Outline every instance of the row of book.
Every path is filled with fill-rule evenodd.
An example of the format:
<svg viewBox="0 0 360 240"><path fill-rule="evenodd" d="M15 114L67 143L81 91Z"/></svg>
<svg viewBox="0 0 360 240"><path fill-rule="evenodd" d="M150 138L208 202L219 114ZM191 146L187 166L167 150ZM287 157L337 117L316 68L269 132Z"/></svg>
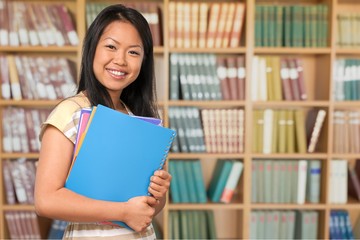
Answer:
<svg viewBox="0 0 360 240"><path fill-rule="evenodd" d="M199 159L189 160L188 161L179 159L174 160L172 158L169 162L169 171L172 176L172 182L170 186L170 195L172 203L207 203L207 198L205 185L203 175L201 164Z"/></svg>
<svg viewBox="0 0 360 240"><path fill-rule="evenodd" d="M341 13L337 15L336 42L337 46L342 47L359 47L360 45L359 35L360 31L360 14L358 13L349 12L345 13Z"/></svg>
<svg viewBox="0 0 360 240"><path fill-rule="evenodd" d="M212 175L210 183L206 186L203 177L201 164L199 159L187 160L175 159L177 160L171 160L169 164L169 170L173 177L171 186L170 187L170 195L173 203L207 203L208 201L215 202L230 203L233 199L235 192L237 192L237 186L243 170L243 164L241 161L233 159L217 159Z"/></svg>
<svg viewBox="0 0 360 240"><path fill-rule="evenodd" d="M320 203L321 181L321 173L322 165L320 160L288 160L284 161L278 160L252 160L252 166L251 199L253 203L289 203L304 204L306 201L312 203Z"/></svg>
<svg viewBox="0 0 360 240"><path fill-rule="evenodd" d="M13 211L7 210L4 212L5 218L5 220L10 236L11 239L42 239L40 232L40 228L38 219L36 213L32 211Z"/></svg>
<svg viewBox="0 0 360 240"><path fill-rule="evenodd" d="M6 204L12 205L17 204L34 204L34 190L36 169L36 165L37 161L33 159L20 158L15 160L5 159L2 162L2 171L4 183L4 187Z"/></svg>
<svg viewBox="0 0 360 240"><path fill-rule="evenodd" d="M173 53L170 57L170 86L169 91L171 100L245 100L245 61L243 55L235 56L217 56L214 54L183 54Z"/></svg>
<svg viewBox="0 0 360 240"><path fill-rule="evenodd" d="M0 72L1 94L2 99L26 100L31 99L52 100L65 98L74 94L76 90L76 83L75 64L68 59L61 57L13 55L0 55Z"/></svg>
<svg viewBox="0 0 360 240"><path fill-rule="evenodd" d="M76 29L71 13L65 4L40 4L23 1L0 0L0 45L5 46L61 46L70 45L77 46L79 43L78 35Z"/></svg>
<svg viewBox="0 0 360 240"><path fill-rule="evenodd" d="M240 153L244 151L244 109L201 109L194 107L169 107L169 127L177 131L178 134L174 140L171 150L174 152L196 152L219 153Z"/></svg>
<svg viewBox="0 0 360 240"><path fill-rule="evenodd" d="M169 122L169 127L177 131L177 135L175 138L171 147L171 152L206 152L206 147L204 139L204 132L202 126L200 115L200 110L195 107L171 107L168 112Z"/></svg>
<svg viewBox="0 0 360 240"><path fill-rule="evenodd" d="M304 109L256 109L253 113L253 144L252 146L253 152L269 154L267 153L298 153L315 152L319 139L326 115L326 110L311 108L306 114Z"/></svg>
<svg viewBox="0 0 360 240"><path fill-rule="evenodd" d="M250 217L250 239L318 239L319 212L311 210L300 211L290 210L283 211L277 210L257 210L251 212Z"/></svg>
<svg viewBox="0 0 360 240"><path fill-rule="evenodd" d="M215 223L215 219L213 211L209 210L170 210L169 213L169 239L217 239L217 233Z"/></svg>
<svg viewBox="0 0 360 240"><path fill-rule="evenodd" d="M251 98L252 100L261 101L270 101L293 100L299 101L302 100L307 100L307 96L304 75L303 61L299 58L294 58L274 56L254 56L252 63Z"/></svg>
<svg viewBox="0 0 360 240"><path fill-rule="evenodd" d="M334 66L334 70L333 79L334 84L333 99L337 101L356 101L360 100L360 59L346 58L336 59Z"/></svg>
<svg viewBox="0 0 360 240"><path fill-rule="evenodd" d="M360 153L360 110L353 111L349 110L336 110L333 115L333 153Z"/></svg>
<svg viewBox="0 0 360 240"><path fill-rule="evenodd" d="M319 212L311 210L300 211L290 210L256 210L251 212L250 217L250 239L318 239L319 216ZM214 212L208 210L171 210L169 213L169 239L216 239L217 235ZM10 239L41 239L39 224L38 219L34 211L5 211L5 221L10 234ZM332 210L330 213L330 222L329 227L330 239L356 239L360 238L360 216L352 226L348 212L344 210ZM46 239L62 239L64 231L67 225L67 221L53 220Z"/></svg>
<svg viewBox="0 0 360 240"><path fill-rule="evenodd" d="M40 143L38 138L40 131L41 123L45 121L49 114L51 110L45 108L39 109L30 108L12 107L7 107L3 109L2 130L3 138L2 136L3 152L18 152L27 153L31 152L34 153L39 151L40 147Z"/></svg>
<svg viewBox="0 0 360 240"><path fill-rule="evenodd" d="M162 18L163 20L162 14L162 10L161 12L162 6L157 2L130 2L128 3L123 3L127 6L135 9L139 11L144 17L147 21L149 25L152 34L153 42L153 46L163 46L163 34L162 25L163 27ZM104 3L86 3L86 23L88 28L95 18L100 12L100 11L110 4Z"/></svg>
<svg viewBox="0 0 360 240"><path fill-rule="evenodd" d="M262 47L326 47L328 43L328 6L324 4L308 5L285 5L257 4L255 8L255 46Z"/></svg>
<svg viewBox="0 0 360 240"><path fill-rule="evenodd" d="M216 2L212 3L202 2L173 1L169 3L169 43L170 47L185 48L228 48L239 47L243 30L245 11L245 4L242 2L233 3L223 2Z"/></svg>
<svg viewBox="0 0 360 240"><path fill-rule="evenodd" d="M330 221L329 225L330 237L331 240L340 239L348 240L355 239L359 239L360 237L360 217L358 217L358 219L354 226L352 226L348 212L344 210L332 210L330 213Z"/></svg>

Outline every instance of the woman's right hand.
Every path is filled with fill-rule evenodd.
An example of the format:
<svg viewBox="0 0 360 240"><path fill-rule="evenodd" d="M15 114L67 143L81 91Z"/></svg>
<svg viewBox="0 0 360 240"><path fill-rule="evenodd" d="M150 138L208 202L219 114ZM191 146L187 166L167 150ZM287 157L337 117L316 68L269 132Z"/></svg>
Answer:
<svg viewBox="0 0 360 240"><path fill-rule="evenodd" d="M124 217L124 222L131 228L136 232L140 232L146 229L151 223L155 213L155 208L153 207L156 203L156 199L154 197L146 196L142 196L138 197L135 197L128 200L125 205L126 210L126 214Z"/></svg>

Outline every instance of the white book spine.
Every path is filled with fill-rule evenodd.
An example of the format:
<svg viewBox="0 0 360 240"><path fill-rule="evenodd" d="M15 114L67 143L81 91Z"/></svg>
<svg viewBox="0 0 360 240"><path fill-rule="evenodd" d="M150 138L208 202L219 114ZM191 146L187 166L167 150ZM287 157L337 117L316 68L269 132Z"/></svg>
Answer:
<svg viewBox="0 0 360 240"><path fill-rule="evenodd" d="M298 172L297 191L297 199L296 203L299 204L304 204L305 202L306 187L307 175L307 161L305 160L300 160L298 163Z"/></svg>
<svg viewBox="0 0 360 240"><path fill-rule="evenodd" d="M232 168L229 175L223 192L220 200L221 202L228 203L230 202L232 198L236 188L239 180L241 176L243 168L243 163L239 161L235 161L232 166Z"/></svg>

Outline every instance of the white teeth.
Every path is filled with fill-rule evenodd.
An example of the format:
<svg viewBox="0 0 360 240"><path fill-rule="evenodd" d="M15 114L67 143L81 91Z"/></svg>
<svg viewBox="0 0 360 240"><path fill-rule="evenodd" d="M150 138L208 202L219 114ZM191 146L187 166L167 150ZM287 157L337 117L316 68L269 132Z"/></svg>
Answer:
<svg viewBox="0 0 360 240"><path fill-rule="evenodd" d="M117 76L122 76L126 74L123 72L111 70L109 70L110 73Z"/></svg>

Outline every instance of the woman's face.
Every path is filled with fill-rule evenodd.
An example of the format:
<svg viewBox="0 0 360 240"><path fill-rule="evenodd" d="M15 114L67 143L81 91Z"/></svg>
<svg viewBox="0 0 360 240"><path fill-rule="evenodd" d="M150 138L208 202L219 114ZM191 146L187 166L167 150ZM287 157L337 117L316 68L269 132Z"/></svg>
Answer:
<svg viewBox="0 0 360 240"><path fill-rule="evenodd" d="M93 62L93 67L94 73L99 82L107 89L110 95L121 95L122 90L134 81L138 77L144 56L144 51L142 42L137 30L134 26L127 22L119 21L114 21L105 28L96 48L95 56Z"/></svg>

